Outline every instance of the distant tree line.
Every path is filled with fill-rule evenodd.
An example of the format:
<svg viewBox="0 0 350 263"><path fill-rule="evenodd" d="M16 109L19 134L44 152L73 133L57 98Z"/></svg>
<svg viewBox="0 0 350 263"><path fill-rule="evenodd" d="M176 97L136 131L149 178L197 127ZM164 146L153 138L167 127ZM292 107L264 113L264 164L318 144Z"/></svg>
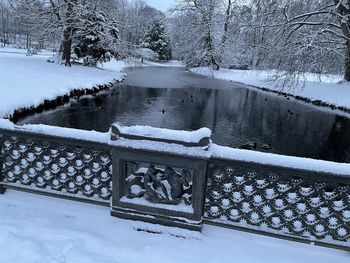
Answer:
<svg viewBox="0 0 350 263"><path fill-rule="evenodd" d="M312 1L298 0L178 0L170 18L170 32L173 54L185 60L189 67L212 65L214 69L221 67L267 69L278 69L280 73L293 78L307 72L312 72L321 74L330 73L343 74L346 81L350 81L350 0L316 0Z"/></svg>
<svg viewBox="0 0 350 263"><path fill-rule="evenodd" d="M224 68L255 69L275 69L286 78L294 78L308 72L323 74L343 74L346 81L350 81L350 0L316 0L312 1L296 0L177 0L175 6L166 14L151 7L141 0L0 0L0 45L16 44L24 46L28 49L32 47L57 49L60 61L69 67L72 55L78 59L82 59L86 65L95 65L112 57L138 56L166 60L173 57L185 61L187 67L210 66L214 69Z"/></svg>
<svg viewBox="0 0 350 263"><path fill-rule="evenodd" d="M68 66L71 65L72 58L81 59L85 65L94 66L101 62L108 61L113 57L122 58L132 55L136 48L140 48L142 43L144 44L144 36L154 25L154 21L163 21L165 17L163 13L149 6L141 0L130 1L126 0L0 0L0 46L13 45L28 49L34 48L39 49L47 48L56 49L58 54L56 60ZM160 50L160 59L169 59L161 55L162 51Z"/></svg>

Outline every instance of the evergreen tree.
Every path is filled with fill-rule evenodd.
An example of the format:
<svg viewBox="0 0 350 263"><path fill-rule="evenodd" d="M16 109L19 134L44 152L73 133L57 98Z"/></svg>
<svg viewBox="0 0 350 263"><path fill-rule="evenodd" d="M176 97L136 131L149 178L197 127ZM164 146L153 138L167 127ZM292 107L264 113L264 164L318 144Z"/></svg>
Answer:
<svg viewBox="0 0 350 263"><path fill-rule="evenodd" d="M166 61L171 59L172 55L171 53L170 42L167 36L166 37L165 27L161 21L157 20L155 20L152 24L150 30L146 32L143 38L142 42L141 47L144 48L150 49L159 55L159 59L162 60Z"/></svg>
<svg viewBox="0 0 350 263"><path fill-rule="evenodd" d="M105 14L101 11L99 11L95 8L84 8L79 15L79 20L81 21L75 32L76 36L73 41L73 51L76 56L83 59L84 65L91 66L95 66L99 63L109 61L113 57L118 57L119 39L119 33L113 21L108 20Z"/></svg>

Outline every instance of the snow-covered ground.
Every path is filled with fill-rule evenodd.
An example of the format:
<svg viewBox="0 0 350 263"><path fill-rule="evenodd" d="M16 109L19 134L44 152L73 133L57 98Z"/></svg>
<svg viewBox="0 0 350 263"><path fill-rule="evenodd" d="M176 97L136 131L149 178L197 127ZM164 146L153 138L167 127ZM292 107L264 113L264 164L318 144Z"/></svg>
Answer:
<svg viewBox="0 0 350 263"><path fill-rule="evenodd" d="M0 47L0 53L4 53L21 54L26 54L27 52L27 50L25 49L21 49L13 47ZM43 51L39 51L37 55L45 56L49 56L53 55L53 52L46 50L41 50Z"/></svg>
<svg viewBox="0 0 350 263"><path fill-rule="evenodd" d="M146 66L150 66L167 67L185 67L185 66L182 61L174 60L170 60L172 61L164 62L160 62L144 61L145 62L141 65Z"/></svg>
<svg viewBox="0 0 350 263"><path fill-rule="evenodd" d="M101 67L104 69L112 69L119 65L122 63L128 67L177 67L177 68L181 67L185 67L185 66L182 61L175 60L171 60L166 62L157 62L146 60L144 60L142 64L140 58L130 58L125 60L121 61L112 60L112 61L106 63Z"/></svg>
<svg viewBox="0 0 350 263"><path fill-rule="evenodd" d="M320 77L315 74L306 74L300 78L299 83L282 88L281 83L274 83L271 79L271 72L256 70L238 70L220 69L219 71L215 71L207 67L203 67L199 68L195 68L191 69L191 72L211 77L236 82L260 88L265 88L276 91L282 91L294 96L299 96L313 100L320 100L325 103L347 108L350 109L350 83L341 83L342 76L336 75L327 75Z"/></svg>
<svg viewBox="0 0 350 263"><path fill-rule="evenodd" d="M306 262L328 263L333 262L341 263L349 262L350 252L340 251L287 241L205 225L201 234L185 230L152 225L139 222L127 221L111 217L108 208L39 196L13 191L7 191L0 199L0 262L33 263L43 262L48 263L138 263L142 262L163 263L203 263L207 262L220 263L231 263L237 262L252 263L267 262L271 263ZM136 230L139 229L163 233L155 234Z"/></svg>
<svg viewBox="0 0 350 263"><path fill-rule="evenodd" d="M35 106L40 104L46 99L54 99L58 96L64 95L74 89L87 88L91 88L97 85L106 84L116 79L121 80L124 74L121 72L127 65L122 62L117 62L113 63L104 69L92 68L75 65L73 65L71 69L55 63L46 63L47 58L50 53L44 53L43 55L29 56L20 53L24 50L20 50L16 53L16 49L4 48L0 48L0 118L10 114L17 108Z"/></svg>

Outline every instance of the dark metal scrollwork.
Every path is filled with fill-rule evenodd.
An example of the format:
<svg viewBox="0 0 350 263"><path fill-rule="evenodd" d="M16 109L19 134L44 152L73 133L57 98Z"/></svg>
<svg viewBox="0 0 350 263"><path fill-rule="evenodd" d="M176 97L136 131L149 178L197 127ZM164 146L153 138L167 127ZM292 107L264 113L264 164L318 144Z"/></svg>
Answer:
<svg viewBox="0 0 350 263"><path fill-rule="evenodd" d="M96 149L88 145L74 146L64 142L54 142L41 139L3 135L2 136L1 144L2 174L1 182L7 185L11 185L25 189L36 190L43 192L62 194L80 198L106 202L110 200L112 193L112 158L110 150Z"/></svg>
<svg viewBox="0 0 350 263"><path fill-rule="evenodd" d="M272 171L264 169L252 169L243 165L231 166L215 162L209 164L208 182L204 217L210 220L216 222L283 235L294 236L310 240L321 240L328 243L346 242L350 246L350 184L337 183L337 178L332 175L332 183L317 176L298 176L298 172L291 172L282 168L277 168Z"/></svg>

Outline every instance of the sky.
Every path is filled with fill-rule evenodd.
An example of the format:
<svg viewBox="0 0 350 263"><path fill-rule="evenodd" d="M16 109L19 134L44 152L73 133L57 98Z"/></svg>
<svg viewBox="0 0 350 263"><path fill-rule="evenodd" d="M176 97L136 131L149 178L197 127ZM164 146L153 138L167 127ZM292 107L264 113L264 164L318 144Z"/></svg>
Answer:
<svg viewBox="0 0 350 263"><path fill-rule="evenodd" d="M166 11L167 9L171 7L171 5L176 1L174 0L145 0L149 5L157 9L162 11Z"/></svg>

